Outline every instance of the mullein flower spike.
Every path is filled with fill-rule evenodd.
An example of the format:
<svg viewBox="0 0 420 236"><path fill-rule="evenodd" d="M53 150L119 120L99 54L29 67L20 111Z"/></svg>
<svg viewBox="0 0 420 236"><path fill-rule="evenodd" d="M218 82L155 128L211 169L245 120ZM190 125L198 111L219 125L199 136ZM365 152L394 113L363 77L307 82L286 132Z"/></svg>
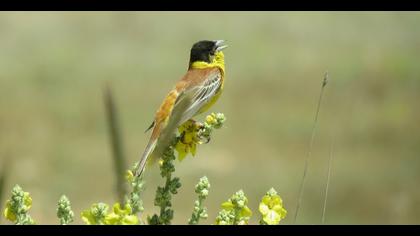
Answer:
<svg viewBox="0 0 420 236"><path fill-rule="evenodd" d="M236 192L233 196L221 205L222 209L219 213L216 219L216 225L246 225L252 215L252 212L247 205L248 201L242 189L241 191Z"/></svg>
<svg viewBox="0 0 420 236"><path fill-rule="evenodd" d="M197 145L205 143L209 141L211 134L214 129L218 129L222 127L225 120L225 116L221 113L212 113L207 116L205 121L203 124L190 120L186 122L178 128L179 136L178 142L176 143L175 148L178 153L178 158L181 162L190 152L193 157L196 153ZM206 142L202 141L206 139Z"/></svg>
<svg viewBox="0 0 420 236"><path fill-rule="evenodd" d="M283 204L282 200L275 190L271 188L262 199L262 200L259 205L259 210L262 215L262 219L260 220L260 224L264 224L273 225L279 224L280 221L286 217L287 211L283 208Z"/></svg>
<svg viewBox="0 0 420 236"><path fill-rule="evenodd" d="M142 176L134 176L133 172L138 164L139 163L136 163L133 168L132 170L128 170L126 174L126 179L131 186L132 190L126 198L126 201L130 206L132 210L132 214L136 214L143 211L144 210L143 205L143 203L141 199L141 192L143 191L144 187L144 182L142 178Z"/></svg>
<svg viewBox="0 0 420 236"><path fill-rule="evenodd" d="M156 191L156 197L155 195L154 205L160 207L160 215L155 214L147 219L150 224L155 225L170 224L174 214L173 210L170 207L173 205L171 204L172 194L177 194L177 189L181 187L181 184L178 177L172 178L172 174L175 170L173 162L176 159L174 151L174 146L177 141L180 137L175 137L171 144L164 152L161 159L160 164L160 173L162 177L166 180L164 187L158 187Z"/></svg>
<svg viewBox="0 0 420 236"><path fill-rule="evenodd" d="M122 209L119 203L115 203L113 207L113 212L110 213L105 216L105 221L104 219L105 224L110 225L133 225L138 224L139 220L138 220L137 216L132 214L132 210L130 204L126 204Z"/></svg>
<svg viewBox="0 0 420 236"><path fill-rule="evenodd" d="M200 179L198 183L195 187L195 191L198 195L198 200L195 201L194 208L191 218L189 220L189 224L193 225L198 224L199 220L202 219L207 219L208 215L207 213L207 209L203 206L203 202L206 198L207 197L209 192L210 184L206 176L205 176L201 178Z"/></svg>
<svg viewBox="0 0 420 236"><path fill-rule="evenodd" d="M74 214L72 210L71 209L70 202L66 196L64 195L62 195L58 201L57 216L59 218L61 226L62 225L66 225L72 222L73 222Z"/></svg>
<svg viewBox="0 0 420 236"><path fill-rule="evenodd" d="M179 135L174 138L171 144L164 152L160 161L159 161L161 173L161 176L166 179L165 186L157 188L154 205L160 207L160 215L155 214L151 217L148 217L149 224L170 224L173 217L174 212L170 207L172 206L171 202L172 194L176 194L181 185L179 178L172 178L172 173L176 170L173 161L176 159L175 154L175 149L178 153L178 158L181 162L190 152L194 156L196 152L197 145L202 144L204 139L209 140L213 129L221 128L225 119L224 115L220 113L217 114L213 113L208 116L203 124L190 120L186 122L178 128ZM199 202L195 204L199 209ZM206 214L204 212L202 216L203 218Z"/></svg>
<svg viewBox="0 0 420 236"><path fill-rule="evenodd" d="M91 225L104 225L105 223L104 221L108 211L109 207L107 204L103 203L96 203L98 204L93 204L90 209L86 210L81 213L82 219L86 224Z"/></svg>
<svg viewBox="0 0 420 236"><path fill-rule="evenodd" d="M27 191L25 193L19 185L15 185L15 186L12 190L12 195L10 199L6 203L6 207L3 213L5 218L14 223L18 225L22 225L35 224L34 220L31 217L28 212L32 205L32 199Z"/></svg>

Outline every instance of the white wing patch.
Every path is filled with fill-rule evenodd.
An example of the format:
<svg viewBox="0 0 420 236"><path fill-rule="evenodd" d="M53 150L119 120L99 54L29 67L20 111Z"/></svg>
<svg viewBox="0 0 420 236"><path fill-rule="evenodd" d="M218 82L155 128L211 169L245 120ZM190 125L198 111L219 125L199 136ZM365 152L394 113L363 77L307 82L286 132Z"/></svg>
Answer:
<svg viewBox="0 0 420 236"><path fill-rule="evenodd" d="M213 97L221 86L221 76L220 72L216 72L218 73L213 73L208 76L208 78L204 84L188 91L180 96L184 97L183 98L187 97L191 97L191 103L181 116L181 119L179 125L183 124L185 122L190 119ZM175 103L174 112L176 109L177 105L182 98Z"/></svg>

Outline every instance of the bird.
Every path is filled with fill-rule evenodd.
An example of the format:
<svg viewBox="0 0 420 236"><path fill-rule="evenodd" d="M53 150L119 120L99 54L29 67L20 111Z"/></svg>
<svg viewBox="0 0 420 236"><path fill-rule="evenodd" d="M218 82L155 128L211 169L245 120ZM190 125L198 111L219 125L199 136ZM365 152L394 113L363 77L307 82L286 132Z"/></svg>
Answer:
<svg viewBox="0 0 420 236"><path fill-rule="evenodd" d="M225 64L223 51L227 46L224 40L202 40L193 44L190 50L190 54L187 72L176 84L173 88L166 96L156 112L153 122L146 131L152 130L149 140L137 166L135 172L135 176L141 176L149 159L153 161L159 157L158 149L162 150L169 145L169 137L175 133L177 128L194 117L206 111L216 103L223 91L225 79Z"/></svg>

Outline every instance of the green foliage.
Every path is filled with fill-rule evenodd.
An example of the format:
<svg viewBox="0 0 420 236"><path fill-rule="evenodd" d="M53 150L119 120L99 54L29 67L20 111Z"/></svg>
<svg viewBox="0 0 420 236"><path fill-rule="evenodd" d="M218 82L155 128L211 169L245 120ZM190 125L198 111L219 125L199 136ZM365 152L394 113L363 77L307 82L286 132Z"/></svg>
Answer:
<svg viewBox="0 0 420 236"><path fill-rule="evenodd" d="M221 128L225 119L224 115L220 113L217 114L213 113L207 117L204 124L191 120L186 122L178 128L179 135L174 138L171 143L166 149L163 154L160 163L161 176L166 179L165 186L157 188L154 205L160 207L160 216L156 214L148 218L149 224L158 225L165 224L169 224L173 218L174 212L171 208L172 204L171 203L172 195L177 193L177 191L181 186L180 179L176 177L172 179L172 174L175 170L173 162L176 159L175 154L175 149L178 153L178 159L181 161L190 153L195 156L197 145L205 143L201 140L205 139L208 142L213 129ZM198 222L198 219L194 218L190 220L191 223Z"/></svg>
<svg viewBox="0 0 420 236"><path fill-rule="evenodd" d="M156 191L156 197L155 195L154 205L160 207L160 215L155 214L151 217L148 218L149 224L156 225L169 224L173 218L174 212L171 208L172 204L171 205L172 194L177 194L177 189L181 187L181 183L178 177L172 178L172 174L175 170L173 160L175 160L174 145L178 140L177 136L170 146L164 151L160 165L161 175L166 181L164 187L158 187Z"/></svg>
<svg viewBox="0 0 420 236"><path fill-rule="evenodd" d="M89 225L118 225L137 224L139 221L136 215L133 214L131 206L127 203L122 209L120 203L115 203L113 207L113 212L108 213L109 206L104 203L96 203L98 204L93 204L91 208L82 212L82 218L85 223Z"/></svg>
<svg viewBox="0 0 420 236"><path fill-rule="evenodd" d="M160 208L160 213L147 218L148 223L152 225L170 225L175 213L172 207L172 196L178 193L181 183L179 177L172 177L175 171L174 160L176 159L175 149L178 153L178 159L183 160L190 153L194 156L198 145L209 142L213 130L221 128L226 119L222 113L208 115L203 124L191 120L187 122L178 129L179 133L164 151L160 161L160 174L165 180L165 186L157 188L154 204ZM141 195L145 184L141 176L134 176L133 173L139 163L136 163L131 170L127 171L125 177L132 190L125 197L125 202L123 206L119 202L114 203L111 213L108 205L101 202L92 204L90 208L81 212L81 218L87 225L118 225L137 224L141 222L137 214L144 211ZM243 191L239 190L225 202L221 204L222 210L217 214L215 225L247 225L252 215L251 209L247 206L248 200ZM13 189L11 199L7 200L4 215L7 219L17 224L35 224L28 212L32 204L32 200L28 192L23 191L17 184ZM285 217L287 212L283 207L282 199L272 187L263 197L259 207L261 215L260 224L277 224ZM207 209L202 204L209 194L210 184L208 178L204 176L199 181L195 187L195 192L198 196L191 217L188 222L191 226L199 223L200 219L208 219ZM57 216L62 226L72 223L75 215L71 209L70 200L63 194L58 201Z"/></svg>
<svg viewBox="0 0 420 236"><path fill-rule="evenodd" d="M105 218L107 214L109 207L107 204L103 203L97 203L92 205L90 209L83 211L81 214L82 219L86 224L91 225L101 225L105 224Z"/></svg>
<svg viewBox="0 0 420 236"><path fill-rule="evenodd" d="M126 179L130 185L132 189L132 191L125 197L126 201L130 205L133 214L136 214L143 211L144 210L143 205L143 203L141 199L141 193L144 189L144 184L145 184L142 178L142 176L134 176L133 173L136 168L137 168L138 162L137 162L132 169L133 170L128 170L126 175Z"/></svg>
<svg viewBox="0 0 420 236"><path fill-rule="evenodd" d="M110 213L105 216L105 221L104 219L105 224L110 225L131 225L138 224L139 221L136 215L133 214L130 204L126 204L123 209L119 203L115 203L113 207L113 212Z"/></svg>
<svg viewBox="0 0 420 236"><path fill-rule="evenodd" d="M195 201L194 208L191 218L190 218L188 224L193 225L198 224L199 220L202 219L207 219L208 215L207 213L207 209L203 206L203 201L205 200L209 193L210 184L207 177L205 176L201 178L200 179L198 183L195 187L195 191L198 195L198 200Z"/></svg>
<svg viewBox="0 0 420 236"><path fill-rule="evenodd" d="M12 190L12 195L10 199L6 203L6 207L4 211L4 217L17 225L28 225L35 224L34 220L31 217L28 212L32 205L32 199L27 191L25 193L19 185L15 185L15 186Z"/></svg>
<svg viewBox="0 0 420 236"><path fill-rule="evenodd" d="M74 214L72 210L71 209L70 202L66 196L64 195L62 195L58 201L57 216L59 218L61 226L62 225L66 225L72 222L73 222Z"/></svg>
<svg viewBox="0 0 420 236"><path fill-rule="evenodd" d="M82 218L86 224L95 225L117 225L138 224L139 220L136 214L141 212L144 210L142 201L140 197L142 191L144 187L144 182L140 176L135 176L132 174L138 163L136 163L132 170L128 170L125 177L127 181L130 185L133 190L127 195L125 197L126 204L122 208L120 203L115 203L113 206L113 211L110 213L108 213L109 206L105 203L101 203L93 204L91 208L82 212Z"/></svg>
<svg viewBox="0 0 420 236"><path fill-rule="evenodd" d="M222 209L219 213L216 219L216 225L246 225L252 215L252 212L247 205L248 200L243 191L241 189L225 202L221 204Z"/></svg>

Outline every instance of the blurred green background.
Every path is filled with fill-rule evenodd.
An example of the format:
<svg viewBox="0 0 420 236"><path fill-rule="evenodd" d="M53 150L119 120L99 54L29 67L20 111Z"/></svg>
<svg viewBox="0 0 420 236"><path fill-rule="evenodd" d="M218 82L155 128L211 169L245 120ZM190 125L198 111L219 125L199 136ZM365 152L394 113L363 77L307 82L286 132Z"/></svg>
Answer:
<svg viewBox="0 0 420 236"><path fill-rule="evenodd" d="M56 203L61 194L66 194L71 200L77 223L81 223L80 212L96 202L102 201L111 204L116 200L113 164L102 94L106 80L111 85L119 112L126 154L130 165L137 161L149 138L144 132L165 95L186 71L191 44L202 39L224 39L230 47L225 51L227 74L224 94L210 112L222 112L228 117L224 128L215 132L210 143L199 147L197 156L176 164L176 174L184 184L174 199L175 224L185 224L190 216L195 198L194 186L200 177L206 175L211 183L210 195L205 203L209 210L209 219L201 222L212 225L222 202L239 189L244 189L254 215L251 223L256 224L259 217L257 206L264 193L272 186L279 192L289 213L282 224L292 224L317 101L324 72L329 71L330 81L324 93L298 224L321 224L322 202L332 135L334 139L334 158L326 216L327 224L420 224L420 107L420 13L416 12L222 12L62 12L2 12L0 16L0 164L3 168L7 158L11 163L5 194L9 197L12 186L17 183L32 194L33 206L30 213L39 224L57 224ZM144 197L145 211L143 218L158 211L153 203L156 187L163 182L157 166L147 171Z"/></svg>

